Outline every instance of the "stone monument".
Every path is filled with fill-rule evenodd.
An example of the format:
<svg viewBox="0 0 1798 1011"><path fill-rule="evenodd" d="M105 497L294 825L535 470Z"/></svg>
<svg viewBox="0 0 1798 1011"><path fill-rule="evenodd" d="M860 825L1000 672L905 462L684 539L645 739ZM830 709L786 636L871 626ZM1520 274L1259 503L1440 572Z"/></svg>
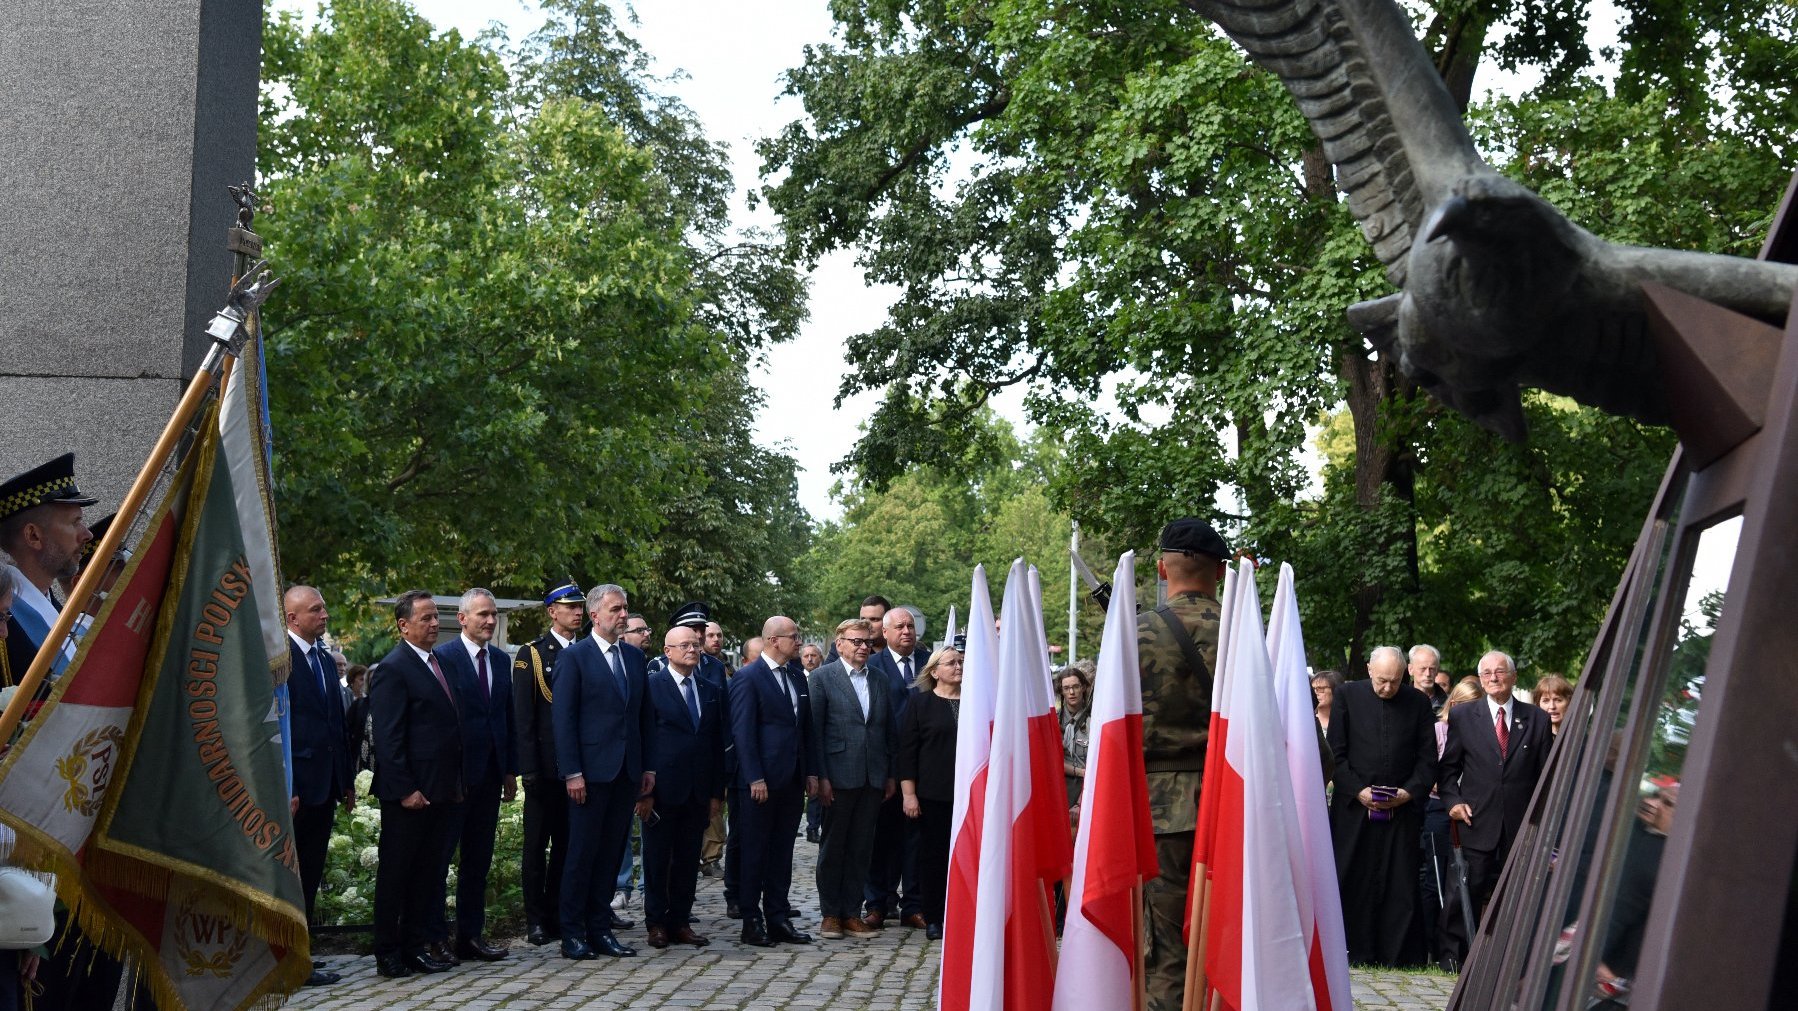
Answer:
<svg viewBox="0 0 1798 1011"><path fill-rule="evenodd" d="M210 342L203 332L231 281L233 258L225 239L237 212L226 185L254 177L262 4L240 0L182 0L150 4L113 0L17 0L8 6L0 47L0 232L0 474L13 474L62 452L76 451L83 485L103 499L96 516L118 505Z"/></svg>

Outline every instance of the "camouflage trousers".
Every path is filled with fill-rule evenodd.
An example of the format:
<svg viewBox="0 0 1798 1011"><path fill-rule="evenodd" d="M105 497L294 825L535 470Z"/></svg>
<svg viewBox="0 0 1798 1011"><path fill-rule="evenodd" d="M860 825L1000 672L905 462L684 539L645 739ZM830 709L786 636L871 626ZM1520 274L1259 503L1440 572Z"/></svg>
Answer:
<svg viewBox="0 0 1798 1011"><path fill-rule="evenodd" d="M1145 920L1145 970L1148 1011L1180 1011L1183 1003L1188 948L1182 936L1186 897L1194 844L1194 831L1157 835L1155 839L1160 874L1144 884Z"/></svg>

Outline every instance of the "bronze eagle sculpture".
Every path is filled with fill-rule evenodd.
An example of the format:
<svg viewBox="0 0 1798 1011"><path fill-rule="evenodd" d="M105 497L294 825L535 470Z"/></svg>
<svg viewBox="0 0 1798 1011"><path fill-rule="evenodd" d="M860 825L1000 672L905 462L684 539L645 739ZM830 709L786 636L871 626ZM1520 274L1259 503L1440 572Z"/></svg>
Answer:
<svg viewBox="0 0 1798 1011"><path fill-rule="evenodd" d="M1349 307L1349 319L1381 352L1396 354L1400 369L1438 399L1510 440L1526 434L1519 388L1533 386L1650 423L1667 422L1667 399L1640 287L1652 281L1775 324L1782 323L1798 286L1798 266L1735 257L1611 244L1575 224L1527 188L1497 173L1478 155L1456 105L1400 7L1392 0L1186 0L1246 50L1252 61L1281 78L1318 137L1352 213L1399 293Z"/></svg>

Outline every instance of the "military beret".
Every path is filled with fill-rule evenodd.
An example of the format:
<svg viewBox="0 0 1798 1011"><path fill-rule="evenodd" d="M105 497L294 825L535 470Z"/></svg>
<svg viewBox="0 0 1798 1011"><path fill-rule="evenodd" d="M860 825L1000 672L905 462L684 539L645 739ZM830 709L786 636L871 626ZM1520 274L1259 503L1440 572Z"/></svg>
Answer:
<svg viewBox="0 0 1798 1011"><path fill-rule="evenodd" d="M66 503L84 507L96 504L97 499L84 495L76 485L74 477L74 453L67 453L0 484L0 521L36 506L48 503Z"/></svg>
<svg viewBox="0 0 1798 1011"><path fill-rule="evenodd" d="M1161 550L1205 555L1221 560L1230 559L1230 551L1222 538L1208 523L1193 517L1184 517L1170 522L1162 531L1159 544Z"/></svg>
<svg viewBox="0 0 1798 1011"><path fill-rule="evenodd" d="M690 627L702 629L710 621L709 606L700 600L680 605L672 612L668 623L670 627Z"/></svg>
<svg viewBox="0 0 1798 1011"><path fill-rule="evenodd" d="M568 603L585 604L585 595L578 585L571 578L569 582L552 590L544 597L545 606L561 603Z"/></svg>

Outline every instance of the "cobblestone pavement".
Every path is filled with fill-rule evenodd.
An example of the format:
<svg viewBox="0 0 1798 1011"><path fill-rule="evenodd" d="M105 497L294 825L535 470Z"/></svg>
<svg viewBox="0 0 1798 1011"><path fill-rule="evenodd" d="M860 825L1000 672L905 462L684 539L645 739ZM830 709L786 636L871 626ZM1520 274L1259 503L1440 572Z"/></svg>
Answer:
<svg viewBox="0 0 1798 1011"><path fill-rule="evenodd" d="M738 1011L835 1007L855 1009L927 1009L933 1003L937 972L937 944L925 941L923 931L891 925L869 940L816 941L811 945L756 949L737 943L738 921L725 919L721 881L702 877L696 911L702 920L695 928L713 939L708 947L673 946L659 951L646 946L642 926L619 932L620 938L640 951L638 957L577 962L562 959L555 944L532 948L520 938L509 939L511 957L497 963L467 963L446 973L392 980L377 976L371 956L327 955L325 964L345 977L333 987L303 989L288 1006L333 1011L357 1009L460 1009L464 1011L526 1011L530 1009L684 1008ZM1453 982L1447 976L1355 970L1353 977L1356 1008L1419 1010L1444 1008ZM794 901L802 916L800 927L816 935L817 917L812 871L816 848L800 841L795 857ZM634 900L624 916L640 922L641 904Z"/></svg>

